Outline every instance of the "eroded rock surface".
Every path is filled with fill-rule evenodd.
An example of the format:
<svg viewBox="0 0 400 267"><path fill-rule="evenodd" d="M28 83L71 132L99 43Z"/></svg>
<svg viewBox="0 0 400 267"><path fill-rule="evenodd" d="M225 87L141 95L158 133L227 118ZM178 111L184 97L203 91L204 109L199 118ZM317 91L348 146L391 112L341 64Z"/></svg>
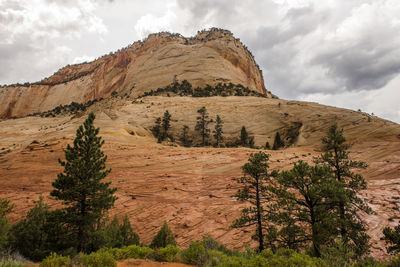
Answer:
<svg viewBox="0 0 400 267"><path fill-rule="evenodd" d="M104 56L92 62L64 67L48 78L36 83L21 85L4 86L0 88L0 118L6 118L23 116L28 114L50 110L59 105L71 104L71 102L84 103L91 100L109 97L115 91L122 95L135 97L153 89L166 86L176 80L180 81L187 80L194 86L214 85L218 83L228 83L241 84L253 90L271 97L271 94L265 88L262 74L252 55L243 44L228 31L214 28L208 31L199 32L195 37L186 38L178 34L161 33L149 35L146 40L137 42L113 54Z"/></svg>

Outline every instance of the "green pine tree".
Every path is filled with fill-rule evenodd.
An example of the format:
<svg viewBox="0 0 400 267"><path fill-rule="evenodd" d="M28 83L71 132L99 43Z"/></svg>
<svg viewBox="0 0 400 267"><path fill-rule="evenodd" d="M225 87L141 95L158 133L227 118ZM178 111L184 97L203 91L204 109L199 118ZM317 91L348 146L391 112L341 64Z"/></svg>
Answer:
<svg viewBox="0 0 400 267"><path fill-rule="evenodd" d="M325 165L319 166L320 165L311 166L302 161L298 161L291 170L282 172L279 176L278 183L280 187L275 190L276 194L277 205L279 208L278 214L275 218L275 222L280 226L278 237L284 240L284 244L293 249L306 248L311 240L313 255L317 257L321 257L321 247L326 244L333 241L336 236L336 220L337 214L333 204L344 195L343 187L331 174L329 166Z"/></svg>
<svg viewBox="0 0 400 267"><path fill-rule="evenodd" d="M128 217L125 216L121 225L116 215L111 222L105 227L105 236L106 242L104 246L109 247L116 248L120 248L124 246L135 245L139 245L140 240L138 234L135 232L133 230Z"/></svg>
<svg viewBox="0 0 400 267"><path fill-rule="evenodd" d="M113 195L117 189L110 187L111 182L103 182L104 178L110 173L111 169L107 169L105 164L107 159L101 149L104 142L101 138L97 136L99 132L99 128L95 128L93 123L96 116L91 112L83 124L77 130L73 146L67 145L65 152L66 161L59 160L60 164L64 167L64 171L58 175L57 179L52 184L55 189L50 194L58 200L62 200L65 207L63 210L65 223L69 228L73 238L75 240L78 251L87 251L87 246L92 232L94 232L99 223L108 210L113 206L117 197Z"/></svg>
<svg viewBox="0 0 400 267"><path fill-rule="evenodd" d="M197 111L200 115L197 118L197 122L195 128L195 130L199 132L201 136L202 140L202 146L204 146L208 145L209 142L210 130L207 125L211 122L210 121L208 118L208 113L205 107L203 107Z"/></svg>
<svg viewBox="0 0 400 267"><path fill-rule="evenodd" d="M190 147L192 145L192 141L190 140L188 135L189 127L186 125L184 125L182 129L182 135L180 139L180 140L185 147Z"/></svg>
<svg viewBox="0 0 400 267"><path fill-rule="evenodd" d="M162 132L163 140L169 136L168 131L170 129L171 125L170 126L171 116L167 109L163 115L161 127L162 127Z"/></svg>
<svg viewBox="0 0 400 267"><path fill-rule="evenodd" d="M387 248L387 252L397 254L399 251L400 253L400 225L398 225L392 229L389 227L385 227L383 230L384 237L383 238L385 241L388 247Z"/></svg>
<svg viewBox="0 0 400 267"><path fill-rule="evenodd" d="M66 232L69 231L63 226L61 221L62 213L60 210L51 211L48 206L44 203L42 195L39 200L36 202L34 207L29 210L25 218L13 225L10 234L10 245L12 249L22 254L23 256L35 261L39 261L48 256L51 252L55 252L59 253L69 248L71 244Z"/></svg>
<svg viewBox="0 0 400 267"><path fill-rule="evenodd" d="M164 223L162 227L153 239L150 246L152 248L162 248L167 246L168 245L172 245L176 246L176 243L174 235L173 236L172 232L168 226L167 222L164 222Z"/></svg>
<svg viewBox="0 0 400 267"><path fill-rule="evenodd" d="M158 140L160 139L161 131L161 118L159 117L157 118L156 119L155 124L152 129L153 134Z"/></svg>
<svg viewBox="0 0 400 267"><path fill-rule="evenodd" d="M284 147L284 143L281 138L279 132L276 132L276 133L273 146L272 149L274 150L278 150L283 147Z"/></svg>
<svg viewBox="0 0 400 267"><path fill-rule="evenodd" d="M269 155L262 152L260 152L250 155L249 161L242 166L243 176L236 181L243 186L238 191L236 195L235 195L239 201L244 201L249 203L249 207L247 207L242 210L242 216L234 221L232 225L233 228L240 228L255 225L256 227L255 233L252 237L259 242L259 250L260 252L265 248L264 237L269 232L264 229L271 229L271 226L269 222L269 214L271 212L265 204L268 204L271 200L269 192L266 190L269 183L273 182L271 178L276 177L275 172L270 173L268 170L269 166L268 163Z"/></svg>
<svg viewBox="0 0 400 267"><path fill-rule="evenodd" d="M223 135L222 137L223 132L222 128L223 124L223 122L219 115L217 115L216 119L216 123L214 131L213 130L214 137L216 141L216 146L218 147L221 143L223 140Z"/></svg>
<svg viewBox="0 0 400 267"><path fill-rule="evenodd" d="M241 145L244 146L248 146L248 137L249 137L247 132L245 126L242 126L241 130L240 141Z"/></svg>
<svg viewBox="0 0 400 267"><path fill-rule="evenodd" d="M363 169L367 167L367 163L360 161L354 161L349 158L349 148L352 146L346 143L346 139L343 134L343 129L339 129L336 123L329 128L326 136L322 140L324 154L319 157L315 162L330 165L332 174L337 181L341 183L345 191L344 197L338 201L336 207L339 218L337 222L339 232L344 245L352 247L355 251L358 257L366 254L369 250L369 237L366 232L367 229L365 224L357 214L357 212L361 211L371 214L371 210L366 203L364 199L360 197L358 193L367 188L367 184L362 175L355 173L354 170L359 169Z"/></svg>

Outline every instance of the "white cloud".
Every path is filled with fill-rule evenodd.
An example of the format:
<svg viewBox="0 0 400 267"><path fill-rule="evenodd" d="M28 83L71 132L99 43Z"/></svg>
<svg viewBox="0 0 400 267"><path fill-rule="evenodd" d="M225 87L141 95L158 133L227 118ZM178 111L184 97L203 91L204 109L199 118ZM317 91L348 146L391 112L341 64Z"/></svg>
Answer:
<svg viewBox="0 0 400 267"><path fill-rule="evenodd" d="M172 32L172 31L176 30L176 26L177 16L174 11L175 6L177 4L173 3L168 4L166 12L162 16L158 16L152 13L149 13L139 18L134 28L138 36L142 39L148 36L149 34L164 31L168 31Z"/></svg>
<svg viewBox="0 0 400 267"><path fill-rule="evenodd" d="M100 18L95 15L96 2L89 0L75 0L67 1L45 0L1 0L0 5L0 55L3 59L0 68L0 83L32 81L39 80L45 76L49 75L72 59L69 54L73 51L62 43L67 40L76 40L88 33L101 35L107 32L107 29Z"/></svg>
<svg viewBox="0 0 400 267"><path fill-rule="evenodd" d="M0 83L19 82L37 80L49 75L63 65L85 61L117 49L155 32L166 31L177 32L187 36L195 34L198 30L214 26L231 30L252 52L263 71L267 88L282 98L311 100L356 109L360 108L400 122L399 109L391 99L400 99L399 83L400 63L400 0L354 0L348 1L326 0L245 0L153 0L113 0L0 0Z"/></svg>
<svg viewBox="0 0 400 267"><path fill-rule="evenodd" d="M93 61L95 58L91 56L83 55L84 56L75 57L72 63L72 64L76 64L80 63Z"/></svg>

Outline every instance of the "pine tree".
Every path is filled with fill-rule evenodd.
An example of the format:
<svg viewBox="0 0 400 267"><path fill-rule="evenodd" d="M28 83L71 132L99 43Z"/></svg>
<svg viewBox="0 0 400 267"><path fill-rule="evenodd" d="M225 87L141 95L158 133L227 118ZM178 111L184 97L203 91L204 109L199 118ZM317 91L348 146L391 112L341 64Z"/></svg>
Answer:
<svg viewBox="0 0 400 267"><path fill-rule="evenodd" d="M223 132L222 127L223 126L223 122L219 115L217 115L216 119L216 123L214 131L213 130L215 141L216 139L216 146L218 147L223 140L223 135L222 137Z"/></svg>
<svg viewBox="0 0 400 267"><path fill-rule="evenodd" d="M137 233L133 231L133 230L128 217L126 215L124 218L122 224L120 224L118 218L115 216L111 222L105 227L105 234L106 238L104 246L115 248L113 247L119 248L124 246L135 245L139 245L139 237Z"/></svg>
<svg viewBox="0 0 400 267"><path fill-rule="evenodd" d="M189 138L188 133L189 127L186 125L184 125L182 129L182 135L180 139L180 140L185 147L190 147L192 143L192 142Z"/></svg>
<svg viewBox="0 0 400 267"><path fill-rule="evenodd" d="M171 116L167 109L163 116L162 123L162 127L163 133L165 136L166 138L168 135L168 131L170 127L170 124Z"/></svg>
<svg viewBox="0 0 400 267"><path fill-rule="evenodd" d="M210 133L210 128L209 130L208 125L210 122L208 119L208 113L205 107L203 107L197 111L197 112L201 115L197 117L197 123L195 127L195 130L199 132L201 136L202 140L202 146L208 145L209 141L208 141Z"/></svg>
<svg viewBox="0 0 400 267"><path fill-rule="evenodd" d="M276 133L273 146L272 149L274 150L278 150L282 147L284 147L284 143L281 139L279 132L276 132Z"/></svg>
<svg viewBox="0 0 400 267"><path fill-rule="evenodd" d="M176 246L176 243L175 238L172 233L172 232L168 226L167 222L164 222L163 226L162 227L153 239L151 243L150 247L155 248L162 248L167 246L168 245L172 245Z"/></svg>
<svg viewBox="0 0 400 267"><path fill-rule="evenodd" d="M40 261L52 252L56 252L58 253L70 247L70 243L67 236L67 229L63 227L60 218L62 214L60 210L51 211L48 206L43 202L43 198L41 195L40 199L36 202L34 207L29 210L25 218L13 225L10 234L10 244L13 250L17 251L23 255L23 256L35 261Z"/></svg>
<svg viewBox="0 0 400 267"><path fill-rule="evenodd" d="M266 142L265 146L265 150L266 149L270 150L271 149L270 144L269 142Z"/></svg>
<svg viewBox="0 0 400 267"><path fill-rule="evenodd" d="M307 247L311 240L313 254L317 257L321 257L321 247L326 244L333 241L336 236L336 222L337 214L333 204L344 195L343 187L331 174L329 166L325 165L319 166L320 165L311 166L302 161L298 161L291 170L282 172L279 176L278 180L279 188L275 190L277 205L279 208L278 214L275 218L275 223L280 226L278 238L285 240L286 245L293 249L301 248Z"/></svg>
<svg viewBox="0 0 400 267"><path fill-rule="evenodd" d="M95 128L93 124L96 115L91 112L83 124L77 130L73 146L67 145L65 152L66 161L59 160L60 164L64 167L64 171L58 175L57 179L51 184L55 189L51 192L51 196L63 201L65 208L63 208L65 224L69 227L75 241L78 251L86 251L91 232L93 232L107 211L113 206L116 199L114 195L116 188L110 188L110 182L101 182L110 173L111 169L106 169L105 163L107 158L101 150L104 141L98 136L99 128Z"/></svg>
<svg viewBox="0 0 400 267"><path fill-rule="evenodd" d="M241 130L240 141L242 146L247 146L248 144L248 134L246 130L245 126L242 126Z"/></svg>
<svg viewBox="0 0 400 267"><path fill-rule="evenodd" d="M261 152L250 155L249 161L242 166L243 176L236 181L243 186L235 195L239 201L249 202L250 206L243 209L241 217L233 222L232 227L236 228L240 228L253 225L256 225L255 235L253 235L253 239L257 240L259 244L259 251L261 252L265 247L264 241L265 229L271 228L268 215L269 211L265 205L266 203L270 202L271 198L266 186L273 180L270 178L276 176L274 171L271 173L268 171L269 165L268 166L269 155Z"/></svg>
<svg viewBox="0 0 400 267"><path fill-rule="evenodd" d="M162 118L158 117L155 122L155 124L152 129L153 135L158 139L160 138L161 130L161 119Z"/></svg>
<svg viewBox="0 0 400 267"><path fill-rule="evenodd" d="M354 169L363 169L367 167L367 163L360 161L354 161L349 158L349 148L352 146L346 143L346 139L343 134L343 129L339 129L336 123L329 128L327 136L322 139L323 146L322 148L325 153L316 160L317 163L325 163L331 167L331 171L336 180L341 183L345 191L345 196L339 200L336 207L339 218L337 223L339 232L344 244L352 247L358 256L362 256L369 251L369 237L366 232L366 228L365 224L357 214L357 212L362 211L371 214L371 210L365 202L359 195L360 190L364 190L368 187L362 175L353 172Z"/></svg>
<svg viewBox="0 0 400 267"><path fill-rule="evenodd" d="M388 246L387 248L387 252L390 253L396 253L400 252L400 225L398 225L393 229L392 229L389 227L385 227L383 230L384 237L383 238Z"/></svg>

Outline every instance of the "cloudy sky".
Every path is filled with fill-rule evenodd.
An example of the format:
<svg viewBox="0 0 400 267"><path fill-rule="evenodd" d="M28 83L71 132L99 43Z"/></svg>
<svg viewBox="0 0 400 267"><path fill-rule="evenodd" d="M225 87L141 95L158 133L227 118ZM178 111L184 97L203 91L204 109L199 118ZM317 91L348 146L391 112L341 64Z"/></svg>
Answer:
<svg viewBox="0 0 400 267"><path fill-rule="evenodd" d="M281 98L314 101L329 105L361 110L400 123L400 0L185 0L0 0L0 85L28 81L34 82L50 75L64 65L90 60L123 47L154 32L163 31L177 32L190 37L199 30L212 27L229 29L249 47L263 71L266 87Z"/></svg>

